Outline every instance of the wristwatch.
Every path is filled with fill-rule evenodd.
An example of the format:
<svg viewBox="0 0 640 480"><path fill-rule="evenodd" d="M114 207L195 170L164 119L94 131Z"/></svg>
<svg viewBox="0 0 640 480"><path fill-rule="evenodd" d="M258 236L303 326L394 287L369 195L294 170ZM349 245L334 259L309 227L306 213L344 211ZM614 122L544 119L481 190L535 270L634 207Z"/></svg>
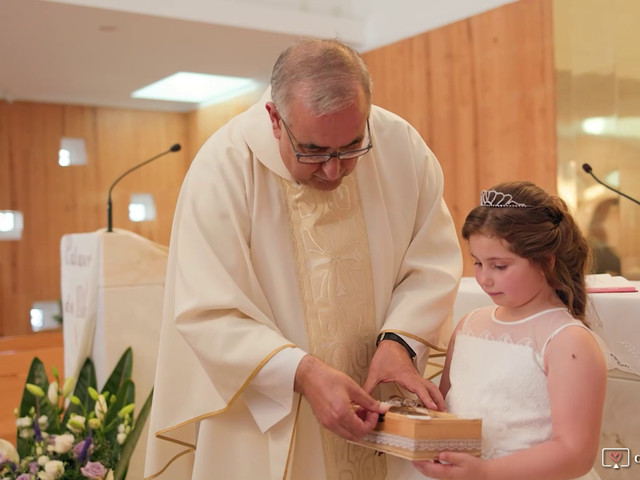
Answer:
<svg viewBox="0 0 640 480"><path fill-rule="evenodd" d="M380 342L384 340L391 340L396 342L403 346L407 352L410 357L412 361L415 361L416 357L417 356L415 352L403 338L395 333L386 331L388 332L383 332L379 334L376 340L376 348Z"/></svg>

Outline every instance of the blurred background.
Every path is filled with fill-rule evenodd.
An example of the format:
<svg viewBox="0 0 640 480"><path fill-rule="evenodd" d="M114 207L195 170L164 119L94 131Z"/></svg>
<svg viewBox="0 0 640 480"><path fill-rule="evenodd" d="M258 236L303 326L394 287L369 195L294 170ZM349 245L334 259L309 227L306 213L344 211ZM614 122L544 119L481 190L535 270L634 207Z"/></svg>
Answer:
<svg viewBox="0 0 640 480"><path fill-rule="evenodd" d="M597 252L597 270L640 280L640 207L601 186L581 169L587 162L602 181L632 196L640 197L640 53L636 23L640 15L638 0L454 0L448 2L335 0L266 0L155 2L112 0L1 0L0 5L0 321L0 336L23 334L39 328L55 328L65 304L60 295L60 257L75 252L62 250L60 240L64 234L96 231L106 227L106 198L110 185L124 171L180 142L182 150L132 173L113 189L113 225L167 246L179 187L193 157L210 133L256 101L267 85L271 68L279 52L302 35L342 39L362 52L374 78L374 102L405 117L416 127L440 160L445 176L445 196L458 230L483 189L503 180L528 179L565 197ZM249 86L226 96L186 101L145 99L132 96L134 91L177 72L193 72L245 78ZM470 262L465 258L465 275L471 275Z"/></svg>

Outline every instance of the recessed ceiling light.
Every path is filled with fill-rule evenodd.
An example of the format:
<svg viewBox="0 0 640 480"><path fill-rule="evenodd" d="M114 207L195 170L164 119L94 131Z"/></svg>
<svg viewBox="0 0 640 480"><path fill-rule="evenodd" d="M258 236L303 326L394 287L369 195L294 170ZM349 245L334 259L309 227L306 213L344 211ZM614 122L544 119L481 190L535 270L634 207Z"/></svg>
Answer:
<svg viewBox="0 0 640 480"><path fill-rule="evenodd" d="M186 72L179 72L133 92L131 97L136 98L195 103L211 103L228 99L256 88L257 82L247 78L225 76Z"/></svg>

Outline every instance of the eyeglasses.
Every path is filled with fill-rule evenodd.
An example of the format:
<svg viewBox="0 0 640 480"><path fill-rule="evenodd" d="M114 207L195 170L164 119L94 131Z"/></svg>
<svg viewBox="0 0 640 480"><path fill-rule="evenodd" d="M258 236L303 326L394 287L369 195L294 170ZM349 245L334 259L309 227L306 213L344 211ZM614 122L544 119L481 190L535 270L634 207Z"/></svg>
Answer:
<svg viewBox="0 0 640 480"><path fill-rule="evenodd" d="M328 162L331 158L335 157L341 160L348 160L357 158L364 155L371 150L372 146L369 123L369 119L367 117L367 135L369 139L368 145L366 147L352 150L348 150L336 152L319 154L313 153L302 153L297 150L295 146L297 142L291 133L287 124L281 116L280 118L284 126L298 162L305 164L320 164Z"/></svg>

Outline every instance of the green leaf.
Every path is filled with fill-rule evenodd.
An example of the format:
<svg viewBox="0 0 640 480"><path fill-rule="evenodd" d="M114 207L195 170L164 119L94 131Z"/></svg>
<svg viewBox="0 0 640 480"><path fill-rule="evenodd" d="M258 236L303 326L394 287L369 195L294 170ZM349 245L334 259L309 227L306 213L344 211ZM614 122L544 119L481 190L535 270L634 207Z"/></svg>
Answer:
<svg viewBox="0 0 640 480"><path fill-rule="evenodd" d="M120 459L114 471L114 480L123 480L127 472L130 460L143 429L151 409L153 393L153 387L135 421L134 426L126 440L121 451Z"/></svg>
<svg viewBox="0 0 640 480"><path fill-rule="evenodd" d="M78 379L73 394L80 400L81 404L80 406L70 403L65 413L62 423L63 428L67 423L72 413L79 415L85 416L85 412L91 412L94 408L95 402L88 393L89 387L97 388L96 374L94 365L91 359L87 358L78 375Z"/></svg>
<svg viewBox="0 0 640 480"><path fill-rule="evenodd" d="M114 421L118 419L117 414L123 407L130 403L134 403L135 397L135 384L131 379L127 379L115 395L116 400L112 403L110 403L105 417L104 424L109 425ZM109 436L114 440L117 433L115 430L113 432L109 432Z"/></svg>
<svg viewBox="0 0 640 480"><path fill-rule="evenodd" d="M32 407L41 415L47 415L50 419L56 413L46 400L42 399L37 399L26 387L27 383L39 386L45 393L48 389L49 383L45 368L41 360L37 356L32 360L23 392L22 398L19 409L19 416L22 417L28 416ZM17 435L17 451L21 458L29 453L31 440L24 439Z"/></svg>
<svg viewBox="0 0 640 480"><path fill-rule="evenodd" d="M41 360L36 356L32 361L28 374L19 410L20 417L28 415L30 408L35 406L36 403L34 395L27 390L26 385L28 383L34 384L40 386L44 391L48 390L48 380L44 366Z"/></svg>
<svg viewBox="0 0 640 480"><path fill-rule="evenodd" d="M108 392L114 394L119 391L122 386L127 379L131 378L133 362L133 355L132 348L128 347L122 355L110 376L108 378L100 393Z"/></svg>

